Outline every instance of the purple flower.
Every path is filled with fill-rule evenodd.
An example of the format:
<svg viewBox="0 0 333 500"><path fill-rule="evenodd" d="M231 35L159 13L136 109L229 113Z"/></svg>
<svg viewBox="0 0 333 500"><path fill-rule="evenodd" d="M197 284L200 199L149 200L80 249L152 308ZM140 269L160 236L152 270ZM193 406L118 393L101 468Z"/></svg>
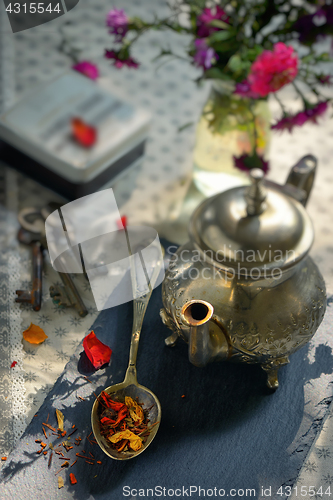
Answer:
<svg viewBox="0 0 333 500"><path fill-rule="evenodd" d="M331 27L333 24L333 5L322 5L315 13L311 14L307 14L301 17L295 22L294 27L295 31L299 32L299 38L300 42L306 44L313 43L327 34L331 34Z"/></svg>
<svg viewBox="0 0 333 500"><path fill-rule="evenodd" d="M111 51L107 50L105 52L105 57L108 59L114 60L114 66L120 69L124 66L126 66L130 68L137 68L139 67L139 63L129 56L125 59L120 57L119 52L112 50Z"/></svg>
<svg viewBox="0 0 333 500"><path fill-rule="evenodd" d="M287 130L291 132L295 126L301 126L307 122L311 122L317 124L317 119L326 112L328 106L328 102L319 102L318 104L294 115L286 115L274 125L273 124L272 129L279 130Z"/></svg>
<svg viewBox="0 0 333 500"><path fill-rule="evenodd" d="M225 12L219 5L214 8L205 8L197 19L197 36L200 38L204 38L210 36L214 32L220 29L209 24L214 20L220 20L227 23L229 22L229 18Z"/></svg>
<svg viewBox="0 0 333 500"><path fill-rule="evenodd" d="M201 67L206 70L210 68L217 58L217 54L215 52L213 48L209 47L204 39L196 39L194 42L196 52L194 56L194 62L197 67Z"/></svg>
<svg viewBox="0 0 333 500"><path fill-rule="evenodd" d="M330 85L332 84L332 80L330 75L320 74L322 75L318 75L318 78L317 76L319 83L321 83L323 85Z"/></svg>
<svg viewBox="0 0 333 500"><path fill-rule="evenodd" d="M264 158L256 153L251 155L245 154L239 157L233 156L234 163L235 167L239 169L248 173L252 168L258 168L262 170L266 174L269 169L269 163L263 159Z"/></svg>
<svg viewBox="0 0 333 500"><path fill-rule="evenodd" d="M258 99L261 96L257 93L252 91L251 88L250 83L246 80L242 81L244 82L238 83L237 82L235 89L234 94L240 95L242 97L254 99Z"/></svg>
<svg viewBox="0 0 333 500"><path fill-rule="evenodd" d="M128 30L128 17L123 9L118 9L114 8L107 14L106 21L106 25L110 28L109 33L115 35L115 42L121 42Z"/></svg>
<svg viewBox="0 0 333 500"><path fill-rule="evenodd" d="M92 63L88 61L82 61L72 66L72 70L73 69L81 73L89 78L93 80L96 80L99 76L99 71L97 66Z"/></svg>

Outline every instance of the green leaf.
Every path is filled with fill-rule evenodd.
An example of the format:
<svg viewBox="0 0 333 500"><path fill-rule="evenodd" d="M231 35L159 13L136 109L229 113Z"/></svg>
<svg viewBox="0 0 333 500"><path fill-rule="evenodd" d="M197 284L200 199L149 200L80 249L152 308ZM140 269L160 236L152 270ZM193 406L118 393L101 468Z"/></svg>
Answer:
<svg viewBox="0 0 333 500"><path fill-rule="evenodd" d="M230 27L230 25L220 20L216 19L214 19L209 23L209 27L210 26L218 28L225 30L228 30Z"/></svg>
<svg viewBox="0 0 333 500"><path fill-rule="evenodd" d="M236 72L241 71L243 67L243 64L241 58L238 54L234 54L229 60L228 65L231 71Z"/></svg>
<svg viewBox="0 0 333 500"><path fill-rule="evenodd" d="M331 61L332 59L329 54L329 53L324 52L326 53L323 53L317 56L317 60L327 62Z"/></svg>
<svg viewBox="0 0 333 500"><path fill-rule="evenodd" d="M308 54L310 55L307 55L301 58L301 61L306 64L311 62L313 59L313 58L312 54Z"/></svg>
<svg viewBox="0 0 333 500"><path fill-rule="evenodd" d="M222 72L219 68L214 67L205 71L205 78L219 79L227 81L233 81L233 79L228 75Z"/></svg>
<svg viewBox="0 0 333 500"><path fill-rule="evenodd" d="M211 45L215 43L216 42L224 41L229 39L234 36L234 31L229 29L230 30L223 30L214 32L209 38L208 36L208 44Z"/></svg>

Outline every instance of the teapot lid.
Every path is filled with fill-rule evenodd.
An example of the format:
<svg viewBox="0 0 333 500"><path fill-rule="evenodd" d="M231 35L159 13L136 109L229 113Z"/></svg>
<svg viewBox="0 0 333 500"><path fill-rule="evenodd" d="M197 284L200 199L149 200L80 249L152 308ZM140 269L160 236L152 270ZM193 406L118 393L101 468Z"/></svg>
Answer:
<svg viewBox="0 0 333 500"><path fill-rule="evenodd" d="M312 223L305 209L299 201L283 193L280 186L263 180L263 172L259 169L254 169L250 171L251 185L233 188L206 200L198 207L192 216L189 228L190 236L196 248L203 254L205 260L224 270L235 270L238 275L246 275L254 268L258 269L261 275L271 275L275 269L287 269L299 262L308 252L312 245L314 234Z"/></svg>

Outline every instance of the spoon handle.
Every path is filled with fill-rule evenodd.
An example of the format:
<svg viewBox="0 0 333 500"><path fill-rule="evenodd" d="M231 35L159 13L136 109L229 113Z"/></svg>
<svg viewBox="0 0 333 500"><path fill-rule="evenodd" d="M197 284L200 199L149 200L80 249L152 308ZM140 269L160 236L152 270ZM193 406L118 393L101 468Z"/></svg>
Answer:
<svg viewBox="0 0 333 500"><path fill-rule="evenodd" d="M150 278L140 249L134 256L130 249L131 269L131 274L133 294L133 321L131 341L128 366L125 377L125 382L137 384L136 363L138 348L143 321L148 304L154 287L163 265L163 249L159 244L159 248L156 247L156 252L159 252L159 257L156 261ZM145 278L145 289L149 288L146 293L140 296L139 283L140 280L142 283L143 273Z"/></svg>

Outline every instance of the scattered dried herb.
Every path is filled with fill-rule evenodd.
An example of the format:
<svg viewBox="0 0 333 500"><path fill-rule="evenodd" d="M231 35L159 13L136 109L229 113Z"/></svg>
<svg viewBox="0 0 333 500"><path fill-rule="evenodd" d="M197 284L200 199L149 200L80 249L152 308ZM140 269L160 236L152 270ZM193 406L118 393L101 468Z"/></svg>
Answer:
<svg viewBox="0 0 333 500"><path fill-rule="evenodd" d="M3 461L6 461L7 459L7 457L1 457L2 462Z"/></svg>
<svg viewBox="0 0 333 500"><path fill-rule="evenodd" d="M141 449L147 438L152 427L148 427L149 420L148 415L148 409L143 409L141 404L130 397L126 396L124 401L113 400L110 395L103 390L98 399L99 403L99 418L101 434L104 438L108 440L111 446L119 452L124 452L137 451Z"/></svg>
<svg viewBox="0 0 333 500"><path fill-rule="evenodd" d="M10 368L14 368L16 366L17 362L18 361L13 361L11 364Z"/></svg>
<svg viewBox="0 0 333 500"><path fill-rule="evenodd" d="M46 423L42 423L42 425L46 426L46 427L55 432L56 432L56 429L48 424Z"/></svg>
<svg viewBox="0 0 333 500"><path fill-rule="evenodd" d="M58 489L62 489L60 488L64 487L64 481L62 477L60 476L58 476Z"/></svg>
<svg viewBox="0 0 333 500"><path fill-rule="evenodd" d="M28 342L34 344L39 344L43 342L48 338L43 329L40 327L31 323L29 327L23 332L23 338Z"/></svg>

